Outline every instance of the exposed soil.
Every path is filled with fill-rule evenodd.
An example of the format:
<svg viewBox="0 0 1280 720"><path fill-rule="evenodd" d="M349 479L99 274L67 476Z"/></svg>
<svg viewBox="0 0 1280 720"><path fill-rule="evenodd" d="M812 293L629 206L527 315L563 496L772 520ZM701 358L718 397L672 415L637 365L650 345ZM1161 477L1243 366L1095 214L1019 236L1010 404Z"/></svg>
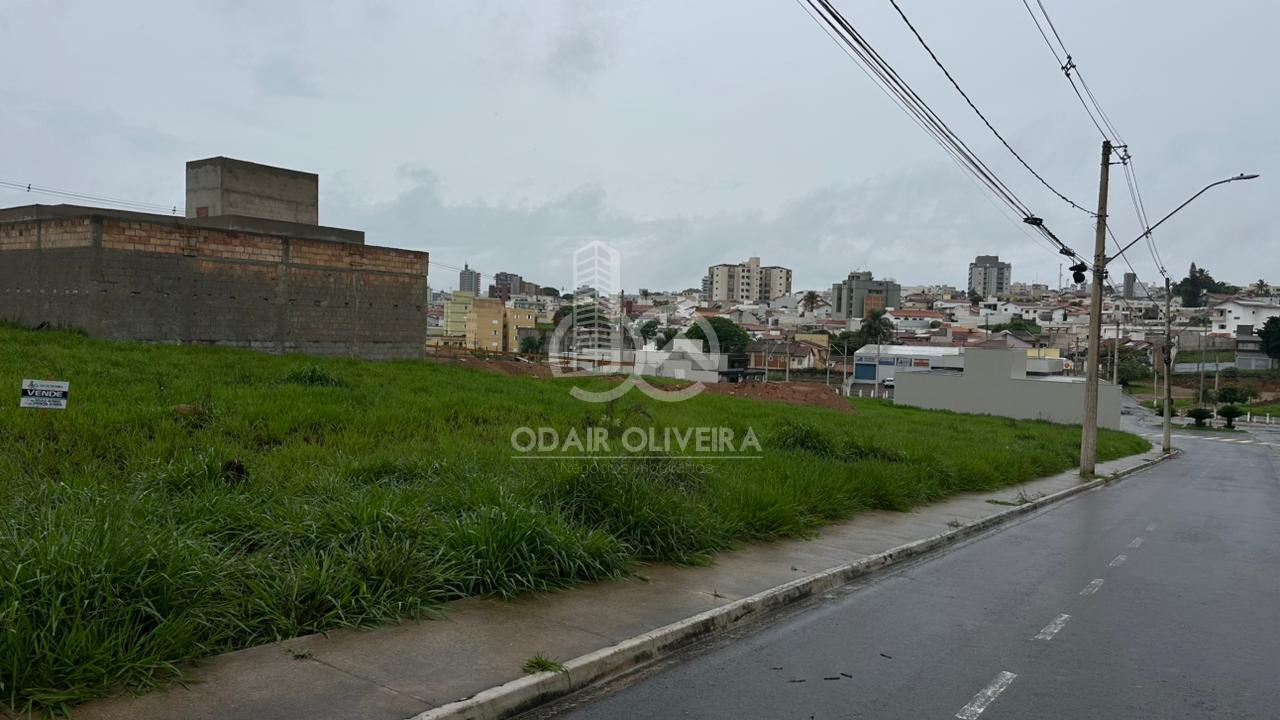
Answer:
<svg viewBox="0 0 1280 720"><path fill-rule="evenodd" d="M857 409L838 393L837 388L817 383L781 383L745 382L706 385L703 392L760 400L778 401L795 405L824 407L842 412L857 413ZM466 355L450 356L428 356L430 361L450 364L509 375L544 378L553 376L551 367L543 363L525 362L509 359L484 359ZM668 381L661 384L664 389L675 390L690 384L678 381Z"/></svg>
<svg viewBox="0 0 1280 720"><path fill-rule="evenodd" d="M744 383L723 383L706 386L705 392L761 400L780 401L795 405L817 406L857 414L856 408L844 398L840 396L836 388L816 383L778 383L746 382Z"/></svg>

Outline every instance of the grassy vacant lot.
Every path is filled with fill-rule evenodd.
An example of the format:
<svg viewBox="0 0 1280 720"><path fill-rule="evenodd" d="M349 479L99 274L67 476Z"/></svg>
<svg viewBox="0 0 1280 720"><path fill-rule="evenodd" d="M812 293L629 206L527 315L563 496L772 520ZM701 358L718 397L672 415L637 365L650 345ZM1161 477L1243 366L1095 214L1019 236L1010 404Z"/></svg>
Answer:
<svg viewBox="0 0 1280 720"><path fill-rule="evenodd" d="M570 398L571 381L524 378L421 362L373 363L274 357L234 350L107 343L68 333L0 328L0 387L12 393L0 414L0 706L60 708L122 688L143 688L171 675L177 662L300 634L409 616L452 599L489 593L502 596L617 576L639 561L699 562L741 541L803 534L826 522L869 508L904 510L960 491L989 489L1070 468L1077 458L1076 428L906 409L871 401L858 403L859 414L706 395L681 403L654 403L633 392L611 411ZM569 428L603 423L671 428L723 426L760 435L760 459L699 462L678 459L533 461L512 459L511 433L519 425ZM23 376L71 380L69 411L18 410L15 396ZM1147 449L1144 439L1103 431L1099 454L1110 459Z"/></svg>

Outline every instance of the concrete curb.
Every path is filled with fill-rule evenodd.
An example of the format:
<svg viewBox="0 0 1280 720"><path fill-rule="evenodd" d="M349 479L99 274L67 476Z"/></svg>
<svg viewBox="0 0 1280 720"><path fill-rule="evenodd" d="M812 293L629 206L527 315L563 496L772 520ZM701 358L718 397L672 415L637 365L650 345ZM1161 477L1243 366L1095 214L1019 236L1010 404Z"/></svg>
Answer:
<svg viewBox="0 0 1280 720"><path fill-rule="evenodd" d="M483 691L471 697L423 712L410 720L503 720L591 685L646 665L696 641L732 627L742 622L767 616L808 597L826 592L865 575L897 564L969 537L1049 505L1149 468L1181 453L1176 448L1172 453L1145 461L1133 467L1065 489L991 515L970 524L781 585L620 642L566 662L563 672L543 672L526 676Z"/></svg>

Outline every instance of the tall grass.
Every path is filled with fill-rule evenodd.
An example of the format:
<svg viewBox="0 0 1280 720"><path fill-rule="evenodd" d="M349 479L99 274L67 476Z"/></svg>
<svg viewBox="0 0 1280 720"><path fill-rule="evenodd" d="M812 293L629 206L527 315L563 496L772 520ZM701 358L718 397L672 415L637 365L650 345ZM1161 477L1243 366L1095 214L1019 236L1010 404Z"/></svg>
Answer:
<svg viewBox="0 0 1280 720"><path fill-rule="evenodd" d="M989 489L1067 469L1075 463L1077 430L1069 427L899 408L877 401L857 402L858 415L708 395L672 405L636 397L627 408L588 406L569 397L567 382L512 377L421 362L369 363L266 356L235 350L105 343L66 332L33 332L0 327L0 388L16 389L23 376L71 380L70 409L48 413L0 408L0 704L56 710L120 689L144 689L173 676L178 664L202 656L320 630L412 617L452 599L478 595L507 596L618 576L638 561L702 562L744 540L795 536L866 508L906 509L963 491ZM697 462L677 457L529 461L513 459L510 435L517 426L572 428L623 420L657 427L730 426L739 437L751 427L764 443L759 459ZM1146 449L1142 439L1104 430L1098 443L1104 460Z"/></svg>

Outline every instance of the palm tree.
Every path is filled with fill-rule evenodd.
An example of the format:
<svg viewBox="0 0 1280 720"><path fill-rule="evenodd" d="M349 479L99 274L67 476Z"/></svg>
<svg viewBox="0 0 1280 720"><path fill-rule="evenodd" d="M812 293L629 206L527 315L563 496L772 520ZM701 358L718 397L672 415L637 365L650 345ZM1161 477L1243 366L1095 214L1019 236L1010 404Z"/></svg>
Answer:
<svg viewBox="0 0 1280 720"><path fill-rule="evenodd" d="M892 324L886 316L886 310L879 309L871 312L864 320L859 331L866 344L885 344L892 341L894 337L894 329Z"/></svg>
<svg viewBox="0 0 1280 720"><path fill-rule="evenodd" d="M1269 294L1269 286L1264 279L1259 279L1249 287L1249 294L1255 296L1264 296Z"/></svg>
<svg viewBox="0 0 1280 720"><path fill-rule="evenodd" d="M805 293L801 302L801 306L804 310L804 314L808 315L812 313L819 300L817 293L811 290Z"/></svg>

